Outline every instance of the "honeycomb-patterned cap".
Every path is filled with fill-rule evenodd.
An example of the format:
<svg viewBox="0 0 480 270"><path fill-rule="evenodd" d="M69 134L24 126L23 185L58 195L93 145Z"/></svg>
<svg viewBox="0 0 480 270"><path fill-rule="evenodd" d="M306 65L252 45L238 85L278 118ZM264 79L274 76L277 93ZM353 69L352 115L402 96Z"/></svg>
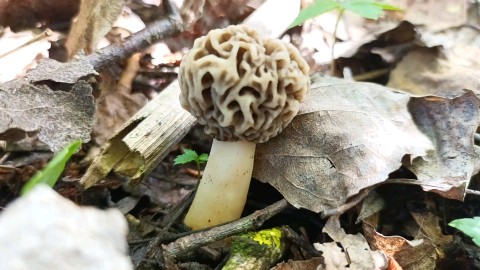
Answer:
<svg viewBox="0 0 480 270"><path fill-rule="evenodd" d="M198 119L199 123L205 126L205 132L222 141L231 141L244 140L259 143L265 142L280 133L291 121L298 112L300 103L305 97L309 89L310 83L308 75L309 67L296 48L292 45L276 39L261 38L256 31L246 26L239 25L210 31L207 35L196 39L192 49L184 56L178 77L181 89L180 100L182 106Z"/></svg>

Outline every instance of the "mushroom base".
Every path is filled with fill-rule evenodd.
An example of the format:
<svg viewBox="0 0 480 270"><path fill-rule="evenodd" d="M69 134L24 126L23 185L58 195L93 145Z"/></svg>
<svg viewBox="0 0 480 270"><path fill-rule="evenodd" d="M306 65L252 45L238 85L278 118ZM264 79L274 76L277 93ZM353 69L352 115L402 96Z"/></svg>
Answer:
<svg viewBox="0 0 480 270"><path fill-rule="evenodd" d="M200 229L213 226L235 220L240 218L244 208L251 179L256 143L244 141L231 142L219 141L214 139L208 161L191 206L183 222L192 229Z"/></svg>

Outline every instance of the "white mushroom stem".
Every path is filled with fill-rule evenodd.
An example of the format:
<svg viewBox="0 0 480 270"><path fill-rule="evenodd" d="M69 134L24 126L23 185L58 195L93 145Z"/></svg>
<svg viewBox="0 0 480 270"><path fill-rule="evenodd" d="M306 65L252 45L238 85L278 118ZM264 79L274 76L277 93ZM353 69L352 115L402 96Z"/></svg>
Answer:
<svg viewBox="0 0 480 270"><path fill-rule="evenodd" d="M185 218L184 223L192 229L200 229L239 219L244 208L251 179L256 143L244 141L229 142L219 141L214 139L208 161L191 206Z"/></svg>

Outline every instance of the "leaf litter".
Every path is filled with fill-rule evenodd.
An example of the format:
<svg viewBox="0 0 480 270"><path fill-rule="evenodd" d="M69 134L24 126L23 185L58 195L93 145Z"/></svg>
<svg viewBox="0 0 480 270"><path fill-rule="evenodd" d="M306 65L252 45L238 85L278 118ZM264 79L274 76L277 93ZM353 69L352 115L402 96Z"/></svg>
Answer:
<svg viewBox="0 0 480 270"><path fill-rule="evenodd" d="M411 54L403 57L406 50L395 50L399 47L412 45L419 30L407 21L398 25L407 26L407 31L385 32L381 41L382 34L365 41L364 46L355 45L352 51L368 51L368 55L356 56L355 62L340 62L340 69L358 64L355 74L374 69L375 65L365 68L365 63L371 63L374 55L381 65L389 66L402 59L391 77L389 88L376 85L329 78L317 78L310 97L302 107L301 112L279 138L258 147L256 177L273 185L294 205L318 212L342 205L361 190L385 182L399 167L415 173L410 180L419 182L425 190L433 190L446 197L462 200L471 177L477 172L476 166L478 149L473 143L473 137L478 121L478 100L476 96L477 78L471 67L466 67L467 60L442 56L438 49L421 47L408 48ZM14 107L7 103L0 106L4 112L23 111L25 118L0 118L1 123L27 119L33 127L9 125L0 132L4 136L20 133L30 135L36 133L54 149L62 144L64 130L56 128L54 132L46 127L33 125L34 121L39 123L55 121L67 126L91 121L91 89L85 84L92 72L75 67L76 74L64 74L52 81L59 69L53 63L43 62L53 66L44 74L35 75L36 79L31 81L27 75L20 87L0 85L0 102L12 97L12 93L24 93ZM422 265L430 269L438 258L434 256L441 244L451 241L448 237L443 239L438 224L440 220L427 215L411 214L422 230L421 238L411 241L399 236L378 236L387 242L395 237L402 256L390 256L407 269L421 265L422 258L430 258ZM362 262L353 269L372 265L372 253L366 242L373 247L372 232L364 231L365 239L354 238L348 245L345 239L355 234L344 233L343 224L332 225L330 220L324 230L335 242L320 244L320 249L326 250L321 260L306 260L319 268L342 257L344 262L348 251L338 249L339 245L353 252L353 263L363 255ZM192 21L198 20L196 31L201 32L207 30L205 25L226 23L231 14L223 9L208 10L211 3L222 1L202 1ZM58 100L46 104L52 109L40 114L45 117L35 116L19 105L22 101L33 103L28 99L44 101L48 99ZM71 117L55 111L60 103L69 112L83 102L88 104L86 109ZM71 136L88 140L85 134L93 127L89 124L72 130ZM383 42L393 37L403 37L406 32L409 39L397 44ZM459 26L458 13L448 19L449 26ZM393 84L397 72L403 67L411 73L403 72L402 79ZM96 138L98 143L108 139L108 125L102 132L105 136ZM410 94L409 86L418 86L422 89ZM385 205L379 204L373 212L385 211ZM63 95L77 97L69 104ZM346 30L351 29L348 21L342 21ZM210 13L216 14L213 21L208 22ZM361 220L364 226L368 220L364 216ZM112 126L121 126L121 119ZM316 53L325 54L324 47ZM377 248L388 254L380 244ZM106 109L123 106L114 104ZM415 79L410 84L403 79ZM156 197L166 196L158 191ZM435 20L434 16L422 19ZM342 40L354 44L354 40ZM32 89L40 96L32 95ZM145 218L153 223L156 219ZM427 30L421 33L426 38ZM443 25L435 30L447 28ZM159 177L153 174L149 179ZM417 24L428 23L411 21ZM476 55L474 49L470 55ZM136 219L130 214L129 218Z"/></svg>

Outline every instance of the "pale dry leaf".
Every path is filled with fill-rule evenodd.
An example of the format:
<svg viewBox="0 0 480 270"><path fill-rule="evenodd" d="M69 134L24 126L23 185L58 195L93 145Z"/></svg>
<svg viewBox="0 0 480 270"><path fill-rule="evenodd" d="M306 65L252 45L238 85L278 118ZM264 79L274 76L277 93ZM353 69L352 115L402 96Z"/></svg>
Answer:
<svg viewBox="0 0 480 270"><path fill-rule="evenodd" d="M433 149L432 143L415 125L407 107L410 96L375 84L354 82L338 79L315 76L312 80L311 92L301 107L300 113L280 135L257 147L253 176L264 182L268 182L281 192L292 205L318 212L341 205L351 196L357 194L360 190L386 180L389 174L400 167L402 158L407 155L414 157L426 155L427 151Z"/></svg>
<svg viewBox="0 0 480 270"><path fill-rule="evenodd" d="M396 0L395 5L403 9L405 13L405 15L403 19L417 25L422 25L432 31L439 31L459 26L466 23L467 19L467 1L456 1L446 0L426 1Z"/></svg>
<svg viewBox="0 0 480 270"><path fill-rule="evenodd" d="M328 234L334 241L334 242L320 244L315 242L314 246L316 249L323 252L322 256L325 261L325 270L344 269L386 269L387 263L386 256L380 251L372 251L369 246L365 238L360 234L353 235L351 234L346 234L344 230L340 227L340 223L337 215L329 219L322 231Z"/></svg>
<svg viewBox="0 0 480 270"><path fill-rule="evenodd" d="M450 98L434 97L412 98L409 107L415 122L422 132L427 135L434 144L435 149L428 152L427 156L414 158L412 162L405 162L406 167L416 175L418 180L428 182L422 186L424 190L437 192L445 197L459 200L463 200L466 189L472 176L478 172L478 168L476 168L479 158L475 150L474 137L480 118L480 99L471 91L466 90L463 94Z"/></svg>
<svg viewBox="0 0 480 270"><path fill-rule="evenodd" d="M48 57L49 55L48 49L50 48L50 42L46 39L39 40L21 48L20 47L35 38L35 34L30 31L26 31L17 33L13 33L9 29L5 29L0 38L0 56L10 51L10 53L0 57L0 82L5 82L24 75L29 67L36 65L39 59Z"/></svg>
<svg viewBox="0 0 480 270"><path fill-rule="evenodd" d="M128 12L122 12L121 14L114 23L113 27L117 28L121 28L127 30L130 34L138 32L144 29L146 25L145 24L139 16L129 9ZM127 38L123 36L122 36L122 38Z"/></svg>
<svg viewBox="0 0 480 270"><path fill-rule="evenodd" d="M314 248L323 253L322 257L324 258L325 266L323 269L327 270L344 269L348 268L348 261L347 256L337 244L336 242L332 242L326 243L321 244L315 243Z"/></svg>
<svg viewBox="0 0 480 270"><path fill-rule="evenodd" d="M202 16L205 3L206 0L184 0L180 9L180 14L182 18L184 23L187 28L197 22Z"/></svg>
<svg viewBox="0 0 480 270"><path fill-rule="evenodd" d="M437 47L433 48L422 48L411 50L408 54L403 57L401 61L391 73L387 86L390 87L403 90L417 96L422 96L431 95L448 97L448 96L457 94L462 89L478 89L480 83L478 78L480 78L480 63L474 56L480 54L480 49L470 51L462 47L465 52L469 51L468 59L463 59L452 55L446 56L443 51Z"/></svg>
<svg viewBox="0 0 480 270"><path fill-rule="evenodd" d="M83 49L89 54L93 52L97 44L112 27L113 24L121 12L125 2L124 0L82 0L79 13L74 21L66 42L66 46L70 57L73 57L79 51Z"/></svg>

